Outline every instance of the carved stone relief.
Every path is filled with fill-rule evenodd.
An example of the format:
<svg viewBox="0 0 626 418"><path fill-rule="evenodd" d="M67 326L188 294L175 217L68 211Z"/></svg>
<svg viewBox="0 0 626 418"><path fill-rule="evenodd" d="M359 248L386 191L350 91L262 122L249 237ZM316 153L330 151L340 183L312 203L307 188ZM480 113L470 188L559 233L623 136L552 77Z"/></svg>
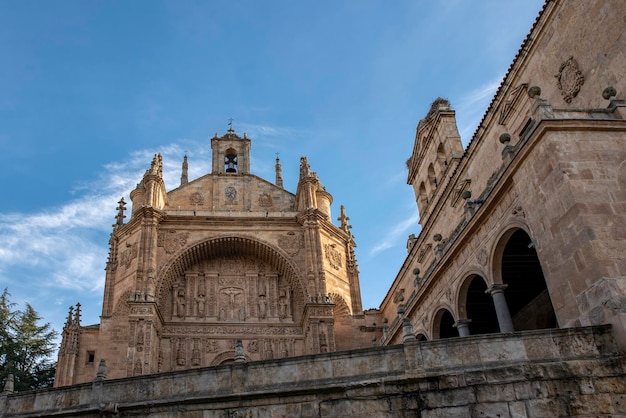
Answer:
<svg viewBox="0 0 626 418"><path fill-rule="evenodd" d="M283 235L278 237L278 243L279 247L286 251L292 257L296 255L300 250L303 246L303 237L299 234L292 232L288 232L287 235Z"/></svg>
<svg viewBox="0 0 626 418"><path fill-rule="evenodd" d="M477 258L477 262L478 261L480 265L484 266L487 264L488 254L485 248L478 250Z"/></svg>
<svg viewBox="0 0 626 418"><path fill-rule="evenodd" d="M160 231L158 238L157 245L163 247L167 254L170 254L174 253L182 248L186 245L189 234L188 232L182 232L178 233L175 231L169 230L171 231Z"/></svg>
<svg viewBox="0 0 626 418"><path fill-rule="evenodd" d="M520 217L524 218L526 215L524 209L521 207L523 206L515 206L517 207L513 208L512 213L513 216Z"/></svg>
<svg viewBox="0 0 626 418"><path fill-rule="evenodd" d="M271 196L268 192L263 192L259 197L258 202L259 206L266 207L270 207L273 205L273 201Z"/></svg>
<svg viewBox="0 0 626 418"><path fill-rule="evenodd" d="M170 305L161 311L174 322L190 319L195 323L208 322L276 322L293 321L294 301L291 287L282 277L259 260L251 258L239 257L225 258L221 257L203 261L187 271L185 275L171 285L170 292Z"/></svg>
<svg viewBox="0 0 626 418"><path fill-rule="evenodd" d="M432 244L428 243L429 244L424 245L422 249L419 252L417 261L420 263L422 262L428 253L432 248Z"/></svg>
<svg viewBox="0 0 626 418"><path fill-rule="evenodd" d="M325 244L324 247L325 251L325 255L329 263L334 269L338 270L342 268L342 254L335 248L335 244Z"/></svg>
<svg viewBox="0 0 626 418"><path fill-rule="evenodd" d="M204 205L204 198L201 193L197 192L193 192L190 196L189 200L191 205L197 206Z"/></svg>
<svg viewBox="0 0 626 418"><path fill-rule="evenodd" d="M579 69L577 62L571 55L566 61L561 64L559 71L555 76L557 80L557 86L561 93L565 102L570 104L579 92L581 87L584 83L584 77Z"/></svg>
<svg viewBox="0 0 626 418"><path fill-rule="evenodd" d="M523 83L518 86L512 90L502 108L499 115L498 124L503 125L505 124L509 116L514 108L516 103L520 98L524 97L524 92L527 88L528 84Z"/></svg>
<svg viewBox="0 0 626 418"><path fill-rule="evenodd" d="M129 244L128 242L126 245L127 248L120 253L119 260L120 264L127 269L129 268L132 261L137 257L138 253L138 247L137 243Z"/></svg>

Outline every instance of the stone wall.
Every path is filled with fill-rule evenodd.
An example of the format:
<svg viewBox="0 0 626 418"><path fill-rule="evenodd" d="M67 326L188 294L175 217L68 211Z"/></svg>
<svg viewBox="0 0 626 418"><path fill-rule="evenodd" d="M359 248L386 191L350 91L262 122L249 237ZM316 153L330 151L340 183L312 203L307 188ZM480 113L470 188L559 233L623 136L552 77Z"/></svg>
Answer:
<svg viewBox="0 0 626 418"><path fill-rule="evenodd" d="M609 327L604 326L469 337L425 342L408 340L398 345L258 362L242 363L114 380L102 380L87 384L15 394L3 392L0 396L0 417L64 416L224 417L447 417L498 416L502 417L621 416L626 414L626 360L611 336Z"/></svg>

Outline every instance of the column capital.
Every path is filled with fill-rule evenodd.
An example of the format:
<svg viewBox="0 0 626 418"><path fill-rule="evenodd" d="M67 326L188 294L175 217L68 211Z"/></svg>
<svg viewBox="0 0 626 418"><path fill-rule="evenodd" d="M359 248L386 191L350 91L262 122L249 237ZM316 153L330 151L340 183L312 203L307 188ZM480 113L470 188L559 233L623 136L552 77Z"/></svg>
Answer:
<svg viewBox="0 0 626 418"><path fill-rule="evenodd" d="M466 337L470 335L469 324L473 321L470 319L458 319L453 325L457 330L459 334L460 337Z"/></svg>
<svg viewBox="0 0 626 418"><path fill-rule="evenodd" d="M472 321L472 319L458 319L453 325L453 327L457 328L465 326L469 326L469 325Z"/></svg>
<svg viewBox="0 0 626 418"><path fill-rule="evenodd" d="M497 293L503 293L504 291L508 286L509 285L501 283L497 283L492 285L485 290L485 293L490 295L492 296Z"/></svg>

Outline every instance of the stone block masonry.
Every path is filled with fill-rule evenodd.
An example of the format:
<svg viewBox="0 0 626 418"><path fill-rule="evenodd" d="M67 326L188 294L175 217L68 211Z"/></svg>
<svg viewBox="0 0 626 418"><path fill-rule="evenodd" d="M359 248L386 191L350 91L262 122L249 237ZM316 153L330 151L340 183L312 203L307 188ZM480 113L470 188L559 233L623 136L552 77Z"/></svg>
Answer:
<svg viewBox="0 0 626 418"><path fill-rule="evenodd" d="M426 342L411 340L399 345L244 363L110 380L97 379L92 383L25 393L3 392L0 396L0 418L61 416L84 417L119 416L219 418L228 417L540 417L623 416L626 412L626 359L615 342L608 326L532 331L458 338Z"/></svg>

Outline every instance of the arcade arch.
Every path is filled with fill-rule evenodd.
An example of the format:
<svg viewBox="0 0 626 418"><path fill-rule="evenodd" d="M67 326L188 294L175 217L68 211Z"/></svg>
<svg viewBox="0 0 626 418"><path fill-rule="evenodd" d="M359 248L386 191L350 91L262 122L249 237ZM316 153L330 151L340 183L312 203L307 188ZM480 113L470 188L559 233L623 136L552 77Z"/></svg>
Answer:
<svg viewBox="0 0 626 418"><path fill-rule="evenodd" d="M466 312L466 318L470 320L469 326L470 334L481 334L496 333L500 331L496 312L492 298L488 292L488 286L486 280L478 274L472 274L466 278L460 290L459 299L459 312Z"/></svg>
<svg viewBox="0 0 626 418"><path fill-rule="evenodd" d="M440 308L437 312L434 317L433 326L433 330L432 334L434 339L442 339L447 338L458 337L459 335L457 331L454 326L455 322L454 318L452 314L448 309L444 308Z"/></svg>
<svg viewBox="0 0 626 418"><path fill-rule="evenodd" d="M510 313L512 324L515 331L550 328L557 328L556 316L551 301L546 282L534 243L526 231L521 228L512 228L505 232L501 237L496 248L494 259L494 281L503 285L506 304Z"/></svg>

